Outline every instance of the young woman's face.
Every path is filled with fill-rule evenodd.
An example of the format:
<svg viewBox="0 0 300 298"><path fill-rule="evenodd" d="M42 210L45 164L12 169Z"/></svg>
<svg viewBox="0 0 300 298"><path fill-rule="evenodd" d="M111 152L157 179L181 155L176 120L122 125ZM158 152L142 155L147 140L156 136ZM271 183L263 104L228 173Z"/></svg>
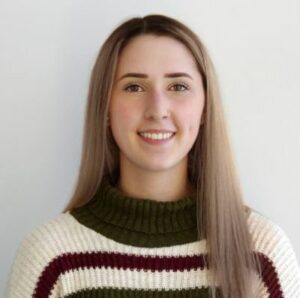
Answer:
<svg viewBox="0 0 300 298"><path fill-rule="evenodd" d="M163 171L170 170L187 163L187 156L196 139L198 132L205 100L204 92L201 77L193 57L187 48L178 41L170 37L150 35L137 36L124 48L119 58L109 110L111 131L120 151L120 164L126 165L147 171ZM169 131L176 133L170 139L159 144L153 144L144 139L139 133L152 130Z"/></svg>

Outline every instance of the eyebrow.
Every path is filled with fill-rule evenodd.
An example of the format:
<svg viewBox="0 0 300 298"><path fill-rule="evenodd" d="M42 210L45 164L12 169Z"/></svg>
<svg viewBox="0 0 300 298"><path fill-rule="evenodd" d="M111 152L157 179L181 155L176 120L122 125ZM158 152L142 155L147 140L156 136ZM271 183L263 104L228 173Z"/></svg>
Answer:
<svg viewBox="0 0 300 298"><path fill-rule="evenodd" d="M132 73L127 73L121 76L118 80L119 81L125 78L131 77L140 78L148 78L148 75L146 74L140 73L136 73L130 72ZM175 73L166 73L164 76L164 77L169 78L183 77L187 77L193 80L193 79L189 74L182 72L177 72Z"/></svg>

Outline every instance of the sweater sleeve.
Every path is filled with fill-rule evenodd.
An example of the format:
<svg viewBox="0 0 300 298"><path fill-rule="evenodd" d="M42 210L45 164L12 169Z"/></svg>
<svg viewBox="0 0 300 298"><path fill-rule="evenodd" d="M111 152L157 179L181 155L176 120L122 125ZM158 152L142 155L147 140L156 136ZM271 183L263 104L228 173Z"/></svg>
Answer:
<svg viewBox="0 0 300 298"><path fill-rule="evenodd" d="M49 296L40 296L45 286L40 281L40 277L46 267L50 265L51 259L50 254L47 252L51 251L55 243L51 234L51 230L47 229L47 225L42 225L36 228L23 238L19 246L11 269L6 287L5 297L10 298L18 298L47 297ZM59 297L58 286L52 289L50 297L52 298ZM39 294L37 294L37 289L39 289Z"/></svg>
<svg viewBox="0 0 300 298"><path fill-rule="evenodd" d="M283 229L269 219L257 213L253 213L250 218L250 230L253 236L255 250L259 256L260 262L262 265L262 274L264 285L259 297L264 298L300 298L300 270L296 255L291 243L287 235Z"/></svg>

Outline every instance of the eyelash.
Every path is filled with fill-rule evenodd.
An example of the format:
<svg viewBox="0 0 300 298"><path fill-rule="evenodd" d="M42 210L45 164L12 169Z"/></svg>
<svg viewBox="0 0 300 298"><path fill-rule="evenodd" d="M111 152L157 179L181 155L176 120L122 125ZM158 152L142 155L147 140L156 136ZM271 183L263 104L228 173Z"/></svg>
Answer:
<svg viewBox="0 0 300 298"><path fill-rule="evenodd" d="M176 84L171 85L174 86L180 86L186 88L183 90L181 90L177 92L181 92L189 90L189 86L184 83L178 83ZM136 86L140 87L139 85L135 84L128 84L128 85L124 87L124 91L132 93L133 92L127 90L129 89L127 88Z"/></svg>

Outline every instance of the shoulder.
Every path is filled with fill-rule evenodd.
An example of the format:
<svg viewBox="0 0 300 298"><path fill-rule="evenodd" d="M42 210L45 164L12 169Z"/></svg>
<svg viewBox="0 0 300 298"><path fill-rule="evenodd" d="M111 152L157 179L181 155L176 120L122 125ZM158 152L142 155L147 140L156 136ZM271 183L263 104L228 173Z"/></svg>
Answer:
<svg viewBox="0 0 300 298"><path fill-rule="evenodd" d="M271 257L276 255L274 254L279 254L281 249L285 250L293 251L291 243L285 231L279 225L269 218L256 210L252 209L249 214L248 219L248 224L249 230L252 236L254 248L255 250L268 255Z"/></svg>
<svg viewBox="0 0 300 298"><path fill-rule="evenodd" d="M300 271L298 261L293 247L289 238L283 228L269 218L253 209L249 212L248 223L250 234L252 235L253 247L254 251L259 257L260 262L262 266L262 272L265 282L271 280L270 287L277 287L277 291L283 294L283 297L300 297Z"/></svg>
<svg viewBox="0 0 300 298"><path fill-rule="evenodd" d="M76 244L76 237L78 238L78 233L76 235L76 231L80 231L85 229L67 212L58 215L54 218L42 223L26 234L19 244L14 261L9 274L8 283L6 289L7 297L32 297L38 286L46 286L41 284L40 279L45 272L49 271L57 270L59 256L63 255L67 252L73 251ZM82 249L79 245L78 250Z"/></svg>
<svg viewBox="0 0 300 298"><path fill-rule="evenodd" d="M46 258L55 255L58 249L59 239L64 240L77 223L68 212L59 214L55 217L49 220L45 221L34 228L26 234L24 236L18 246L17 253L17 257L16 261L24 255L29 256L36 253L38 258ZM38 256L38 252L43 251L43 254ZM29 260L29 257L26 258Z"/></svg>
<svg viewBox="0 0 300 298"><path fill-rule="evenodd" d="M57 248L58 240L61 239L63 240L66 236L66 235L70 233L76 224L72 216L68 213L63 213L56 216L56 217L44 222L37 226L32 230L24 236L19 246L19 252L23 250L27 252L32 251L35 249L51 250L54 255Z"/></svg>

